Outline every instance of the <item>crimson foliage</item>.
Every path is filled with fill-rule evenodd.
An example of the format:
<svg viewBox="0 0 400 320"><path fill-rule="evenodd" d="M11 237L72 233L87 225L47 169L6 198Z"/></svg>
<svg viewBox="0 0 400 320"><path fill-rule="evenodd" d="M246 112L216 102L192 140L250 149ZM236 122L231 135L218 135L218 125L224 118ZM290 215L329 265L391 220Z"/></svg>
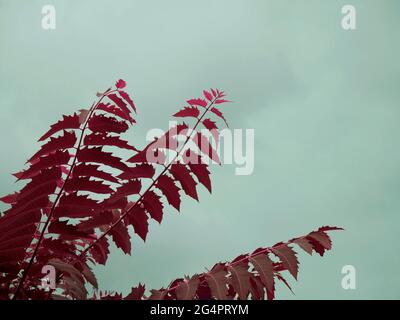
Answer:
<svg viewBox="0 0 400 320"><path fill-rule="evenodd" d="M19 191L0 199L11 207L0 215L0 299L88 299L87 285L97 290L98 286L92 267L97 264L107 264L110 240L126 254L132 254L130 228L145 242L148 232L149 218L161 224L166 207L170 206L179 211L183 193L198 201L197 185L201 184L211 193L211 180L206 159L221 163L214 146L219 141L217 121L227 122L220 109L221 105L227 103L224 92L214 89L202 91L204 97L187 100L188 105L176 113L174 117L195 119L192 126L182 122L140 150L130 144L120 136L136 123L136 105L125 90L126 82L118 79L114 87L98 94L98 100L89 108L64 117L40 137L41 147L27 162L27 168L14 174L17 180L27 180L25 186ZM276 278L288 285L282 274L285 269L296 279L298 271L298 261L292 245L296 244L310 254L314 251L321 255L332 247L327 231L340 229L335 227L323 227L305 236L280 243L268 248L260 248L250 254L241 255L229 263L218 263L210 270L204 273L172 281L168 287L150 291L146 297L144 284L134 287L128 296L100 292L91 297L103 299L241 299L274 299ZM52 265L56 270L56 289L49 290L42 286L42 268L46 265ZM114 153L123 149L133 153L131 157L125 161ZM198 128L210 131L211 135L205 136Z"/></svg>

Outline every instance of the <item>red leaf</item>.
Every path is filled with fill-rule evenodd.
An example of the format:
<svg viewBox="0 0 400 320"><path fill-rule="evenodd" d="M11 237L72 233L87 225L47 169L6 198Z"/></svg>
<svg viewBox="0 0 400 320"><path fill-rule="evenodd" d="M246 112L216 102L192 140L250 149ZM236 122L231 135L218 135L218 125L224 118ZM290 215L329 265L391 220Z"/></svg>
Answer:
<svg viewBox="0 0 400 320"><path fill-rule="evenodd" d="M153 290L155 289L150 290L151 295L148 298L148 300L163 300L167 297L168 293L168 290L162 288L159 290Z"/></svg>
<svg viewBox="0 0 400 320"><path fill-rule="evenodd" d="M43 195L48 195L53 192L57 186L57 182L61 177L61 172L60 167L52 167L54 168L42 170L38 175L34 176L30 182L20 191L17 197L17 202L27 202L39 197L43 197Z"/></svg>
<svg viewBox="0 0 400 320"><path fill-rule="evenodd" d="M131 245L130 238L126 225L121 222L120 221L110 232L110 233L114 242L118 248L122 249L122 251L126 254L130 254L131 252Z"/></svg>
<svg viewBox="0 0 400 320"><path fill-rule="evenodd" d="M311 232L308 236L318 241L325 249L330 250L332 247L332 243L329 236L324 232L323 231L319 231L317 232Z"/></svg>
<svg viewBox="0 0 400 320"><path fill-rule="evenodd" d="M124 91L119 91L119 93L124 100L128 102L128 103L134 111L136 113L137 113L135 105L133 101L130 97L129 94Z"/></svg>
<svg viewBox="0 0 400 320"><path fill-rule="evenodd" d="M126 84L126 82L124 80L120 79L116 82L116 85L115 83L116 88L121 89L125 88Z"/></svg>
<svg viewBox="0 0 400 320"><path fill-rule="evenodd" d="M100 206L102 210L115 209L124 209L128 204L127 197L122 197L116 200L111 198L104 199Z"/></svg>
<svg viewBox="0 0 400 320"><path fill-rule="evenodd" d="M97 134L93 133L86 136L85 135L84 141L84 145L110 146L114 146L125 149L131 150L138 151L135 147L129 145L127 141L121 139L117 136L111 136L103 134Z"/></svg>
<svg viewBox="0 0 400 320"><path fill-rule="evenodd" d="M197 163L190 163L188 164L190 169L195 175L200 183L207 188L207 189L211 194L212 189L210 177L210 173L208 170L208 166L205 164L201 163L201 162L200 158Z"/></svg>
<svg viewBox="0 0 400 320"><path fill-rule="evenodd" d="M290 291L294 294L294 293L291 287L284 277L279 273L276 273L276 277L286 285Z"/></svg>
<svg viewBox="0 0 400 320"><path fill-rule="evenodd" d="M191 117L198 118L198 117L200 113L199 109L196 107L185 107L178 112L173 115L175 117Z"/></svg>
<svg viewBox="0 0 400 320"><path fill-rule="evenodd" d="M49 195L47 192L45 193L36 197L25 202L18 202L10 209L6 211L9 214L20 214L24 212L30 212L42 209L45 209L49 204Z"/></svg>
<svg viewBox="0 0 400 320"><path fill-rule="evenodd" d="M104 152L101 147L88 148L81 149L77 154L78 161L83 162L92 162L99 163L118 169L125 172L128 168L121 160L120 158L112 156L112 153Z"/></svg>
<svg viewBox="0 0 400 320"><path fill-rule="evenodd" d="M43 135L38 141L42 141L53 135L55 133L62 130L69 129L77 129L79 128L81 124L79 120L79 116L75 113L71 116L63 116L63 119L52 125L51 124L50 130Z"/></svg>
<svg viewBox="0 0 400 320"><path fill-rule="evenodd" d="M31 162L36 159L40 157L48 154L54 151L58 150L62 150L66 149L71 148L75 145L76 141L76 137L75 132L70 132L64 131L63 135L55 138L51 137L49 141L46 144L42 145L40 150L33 155L28 161Z"/></svg>
<svg viewBox="0 0 400 320"><path fill-rule="evenodd" d="M112 223L114 218L113 214L109 211L101 211L92 216L89 220L83 221L78 224L78 230L82 231L86 231L91 230L95 228L102 227L108 225Z"/></svg>
<svg viewBox="0 0 400 320"><path fill-rule="evenodd" d="M329 231L344 230L344 229L339 227L333 226L323 226L319 228L318 231Z"/></svg>
<svg viewBox="0 0 400 320"><path fill-rule="evenodd" d="M138 178L151 178L155 175L155 170L153 166L149 164L139 164L132 168L130 168L126 171L121 173L118 177L118 178L122 180L126 180Z"/></svg>
<svg viewBox="0 0 400 320"><path fill-rule="evenodd" d="M114 191L108 185L104 184L100 181L94 180L90 180L90 178L88 177L76 177L67 181L65 187L66 192L81 191L87 191L102 194L108 194L112 192Z"/></svg>
<svg viewBox="0 0 400 320"><path fill-rule="evenodd" d="M39 158L39 160L33 164L26 170L14 174L12 174L18 178L18 180L31 178L37 174L44 169L53 167L68 163L70 158L68 151L55 151L57 152Z"/></svg>
<svg viewBox="0 0 400 320"><path fill-rule="evenodd" d="M251 275L248 270L248 266L247 264L243 262L244 263L240 263L233 265L229 266L228 269L230 271L232 279L232 285L241 300L246 300L248 296L250 289L250 279Z"/></svg>
<svg viewBox="0 0 400 320"><path fill-rule="evenodd" d="M213 97L211 93L205 90L203 90L203 93L206 99L210 101L214 100L213 99Z"/></svg>
<svg viewBox="0 0 400 320"><path fill-rule="evenodd" d="M176 295L178 300L192 300L195 296L200 282L198 274L191 277L191 278L187 277L182 281L179 284L175 290Z"/></svg>
<svg viewBox="0 0 400 320"><path fill-rule="evenodd" d="M141 188L141 184L140 180L130 180L119 187L117 189L111 196L110 201L113 202L119 199L130 195L137 194L140 192Z"/></svg>
<svg viewBox="0 0 400 320"><path fill-rule="evenodd" d="M94 236L86 232L80 231L79 231L77 227L72 225L68 225L66 221L60 221L56 220L51 223L48 229L48 232L51 233L62 235L63 239L70 239L68 240L77 239L94 239Z"/></svg>
<svg viewBox="0 0 400 320"><path fill-rule="evenodd" d="M109 103L103 104L105 103L101 103L97 106L96 110L100 110L117 116L121 118L130 122L130 123L134 123L136 121L129 115L131 114L127 113L122 109L116 106Z"/></svg>
<svg viewBox="0 0 400 320"><path fill-rule="evenodd" d="M25 246L21 246L23 247L17 247L9 249L0 250L0 259L1 263L5 263L5 262L9 263L14 262L18 262L22 260L24 258L25 254ZM0 270L2 270L2 266L0 264Z"/></svg>
<svg viewBox="0 0 400 320"><path fill-rule="evenodd" d="M25 248L29 246L32 240L32 234L25 234L17 236L16 236L7 240L3 239L1 243L0 244L0 252L2 252L5 250L12 248Z"/></svg>
<svg viewBox="0 0 400 320"><path fill-rule="evenodd" d="M81 163L77 165L76 165L73 171L73 177L84 176L88 177L92 177L101 179L114 183L119 183L118 179L117 179L109 173L99 170L99 165Z"/></svg>
<svg viewBox="0 0 400 320"><path fill-rule="evenodd" d="M228 291L227 290L227 279L226 277L227 273L225 269L225 265L221 263L217 263L205 276L205 278L211 290L212 295L217 299L220 300L226 300Z"/></svg>
<svg viewBox="0 0 400 320"><path fill-rule="evenodd" d="M249 258L250 263L251 262L255 269L258 273L260 277L260 279L266 288L269 293L273 293L274 289L274 279L273 264L268 255L262 254L261 254L253 256Z"/></svg>
<svg viewBox="0 0 400 320"><path fill-rule="evenodd" d="M80 270L85 278L94 288L98 289L98 283L96 277L93 272L87 264L79 261L74 265L77 265L79 270Z"/></svg>
<svg viewBox="0 0 400 320"><path fill-rule="evenodd" d="M153 163L164 164L166 160L166 155L161 150L155 149L154 149L152 144L151 144L146 147L146 149L139 152L127 160L127 162L136 163Z"/></svg>
<svg viewBox="0 0 400 320"><path fill-rule="evenodd" d="M100 132L104 133L111 132L120 133L124 132L128 129L128 125L123 121L119 121L114 118L110 117L107 117L103 115L93 115L89 121L89 129L93 131L94 132Z"/></svg>
<svg viewBox="0 0 400 320"><path fill-rule="evenodd" d="M217 104L219 104L231 102L231 101L223 99L219 99L214 102Z"/></svg>
<svg viewBox="0 0 400 320"><path fill-rule="evenodd" d="M97 207L98 203L96 200L91 199L86 195L79 195L75 192L70 194L64 195L61 197L58 205L53 214L56 217L70 217L77 218L86 217L93 214L93 209Z"/></svg>
<svg viewBox="0 0 400 320"><path fill-rule="evenodd" d="M185 165L181 164L172 164L170 168L170 171L174 178L179 181L185 193L191 197L196 200L198 200L198 194L197 196L196 186L197 184L193 178L190 174L188 169Z"/></svg>
<svg viewBox="0 0 400 320"><path fill-rule="evenodd" d="M123 299L126 300L140 300L142 299L145 292L145 286L140 283L139 283L138 287L133 287L131 290L130 294L129 294Z"/></svg>
<svg viewBox="0 0 400 320"><path fill-rule="evenodd" d="M309 240L303 237L295 239L294 238L291 242L296 244L301 247L304 251L311 255L312 255L313 250L313 246Z"/></svg>
<svg viewBox="0 0 400 320"><path fill-rule="evenodd" d="M145 242L148 231L148 218L146 213L144 209L139 206L135 206L133 210L129 213L128 218L129 223L133 226L135 233L138 234Z"/></svg>
<svg viewBox="0 0 400 320"><path fill-rule="evenodd" d="M163 175L158 178L156 186L160 189L167 199L169 204L171 205L179 211L180 209L180 202L181 202L179 193L179 189L176 185L173 179L166 175Z"/></svg>
<svg viewBox="0 0 400 320"><path fill-rule="evenodd" d="M0 202L1 201L7 204L12 204L16 202L17 200L17 198L19 194L19 192L15 192L15 193L4 196L0 198Z"/></svg>
<svg viewBox="0 0 400 320"><path fill-rule="evenodd" d="M217 127L215 122L207 118L208 119L203 120L203 122L202 122L206 129L210 131L217 145L218 145L219 141L219 134L218 127Z"/></svg>
<svg viewBox="0 0 400 320"><path fill-rule="evenodd" d="M209 110L212 112L224 121L227 126L228 126L228 124L225 118L222 113L221 111L216 108L213 107Z"/></svg>
<svg viewBox="0 0 400 320"><path fill-rule="evenodd" d="M298 265L299 263L297 259L296 254L293 250L292 248L285 244L277 244L271 248L271 251L282 261L283 265L291 274L295 279L297 279L298 269Z"/></svg>
<svg viewBox="0 0 400 320"><path fill-rule="evenodd" d="M326 250L324 246L318 241L315 239L311 237L308 237L306 238L312 246L315 251L322 257L324 254Z"/></svg>
<svg viewBox="0 0 400 320"><path fill-rule="evenodd" d="M203 107L207 107L207 103L204 99L198 98L194 99L187 100L187 102L191 105L199 106Z"/></svg>
<svg viewBox="0 0 400 320"><path fill-rule="evenodd" d="M11 239L20 235L29 234L33 237L33 233L35 232L36 228L36 223L38 223L40 219L41 215L39 210L35 211L22 213L16 215L7 214L0 219L0 240L2 241L6 239Z"/></svg>
<svg viewBox="0 0 400 320"><path fill-rule="evenodd" d="M92 256L95 261L100 264L105 265L106 262L108 257L109 251L109 245L107 239L104 237L95 243L93 247L90 250Z"/></svg>
<svg viewBox="0 0 400 320"><path fill-rule="evenodd" d="M149 191L144 194L143 199L143 203L146 210L154 220L155 220L159 223L161 223L163 215L163 205L161 201L160 202L160 197L152 191Z"/></svg>
<svg viewBox="0 0 400 320"><path fill-rule="evenodd" d="M263 300L265 296L264 290L264 286L261 282L260 278L258 276L254 276L250 278L250 287L251 299L254 300Z"/></svg>
<svg viewBox="0 0 400 320"><path fill-rule="evenodd" d="M108 94L107 97L112 101L122 110L128 115L130 116L131 112L127 107L126 103L119 97L116 94L112 93L113 94Z"/></svg>

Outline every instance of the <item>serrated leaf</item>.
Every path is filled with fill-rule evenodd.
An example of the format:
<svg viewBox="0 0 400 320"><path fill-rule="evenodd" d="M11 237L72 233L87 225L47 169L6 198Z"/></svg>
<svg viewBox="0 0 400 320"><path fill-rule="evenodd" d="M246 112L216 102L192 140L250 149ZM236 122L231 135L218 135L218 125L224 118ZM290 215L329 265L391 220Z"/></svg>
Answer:
<svg viewBox="0 0 400 320"><path fill-rule="evenodd" d="M213 99L213 97L211 93L206 90L203 90L203 94L204 96L207 100L212 101Z"/></svg>
<svg viewBox="0 0 400 320"><path fill-rule="evenodd" d="M31 162L38 158L42 156L44 156L57 150L63 150L71 148L75 145L76 141L76 137L75 132L70 132L64 131L62 136L57 137L51 137L49 141L45 144L41 146L40 150L33 155L28 161Z"/></svg>
<svg viewBox="0 0 400 320"><path fill-rule="evenodd" d="M68 180L66 184L65 185L65 190L68 192L83 191L87 191L96 193L101 194L109 194L113 192L113 188L112 190L109 185L103 183L103 182L95 180L90 180L90 178L88 177L75 177L69 180Z"/></svg>
<svg viewBox="0 0 400 320"><path fill-rule="evenodd" d="M53 135L55 133L62 130L71 129L76 129L80 128L81 123L80 123L78 115L74 113L73 115L69 116L63 116L63 119L52 125L51 124L50 130L45 133L38 141L42 141Z"/></svg>
<svg viewBox="0 0 400 320"><path fill-rule="evenodd" d="M159 223L161 223L163 215L163 205L161 201L160 202L160 197L152 191L147 191L143 197L143 205L147 212L149 212L150 216Z"/></svg>
<svg viewBox="0 0 400 320"><path fill-rule="evenodd" d="M101 103L97 106L96 110L100 110L105 112L116 116L124 120L126 120L130 122L130 123L134 123L135 121L131 116L130 114L126 112L122 109L121 108L109 103Z"/></svg>
<svg viewBox="0 0 400 320"><path fill-rule="evenodd" d="M143 208L139 206L135 206L133 210L129 212L128 218L129 224L133 225L134 231L137 234L145 241L148 233L148 218L144 208Z"/></svg>
<svg viewBox="0 0 400 320"><path fill-rule="evenodd" d="M274 280L273 263L268 256L269 255L263 254L258 254L260 255L253 256L249 258L250 263L251 262L255 269L258 273L260 277L261 282L262 282L269 292L273 292L274 288Z"/></svg>
<svg viewBox="0 0 400 320"><path fill-rule="evenodd" d="M224 121L227 126L228 126L228 124L225 118L220 110L214 107L213 107L209 110L212 112Z"/></svg>
<svg viewBox="0 0 400 320"><path fill-rule="evenodd" d="M151 178L154 176L155 172L155 168L150 164L139 164L134 167L129 168L127 171L121 173L118 177L119 179L124 180L142 178Z"/></svg>
<svg viewBox="0 0 400 320"><path fill-rule="evenodd" d="M119 138L119 136L112 136L104 134L99 134L93 133L84 137L84 145L99 146L114 146L119 148L131 150L135 151L139 151L136 148L128 144L128 142Z"/></svg>
<svg viewBox="0 0 400 320"><path fill-rule="evenodd" d="M70 157L68 151L57 151L53 153L42 157L41 157L27 169L23 171L13 174L19 180L27 179L31 178L37 174L42 170L61 165L69 163Z"/></svg>
<svg viewBox="0 0 400 320"><path fill-rule="evenodd" d="M197 289L200 282L198 275L195 275L191 277L192 278L186 277L181 281L175 290L176 295L178 300L192 300L196 294Z"/></svg>
<svg viewBox="0 0 400 320"><path fill-rule="evenodd" d="M110 232L110 236L111 235L113 240L117 247L121 249L125 254L130 254L131 252L131 245L130 236L127 229L126 225L122 223L118 223Z"/></svg>
<svg viewBox="0 0 400 320"><path fill-rule="evenodd" d="M91 131L95 132L106 133L110 132L119 133L123 133L129 128L127 124L123 121L119 121L112 117L107 117L103 115L93 115L89 121L89 125L88 126Z"/></svg>
<svg viewBox="0 0 400 320"><path fill-rule="evenodd" d="M120 170L125 172L128 168L126 164L122 162L120 158L113 156L112 153L107 152L103 151L101 147L95 147L91 148L85 147L77 152L77 157L78 161L83 162L91 162L103 164Z"/></svg>
<svg viewBox="0 0 400 320"><path fill-rule="evenodd" d="M198 117L200 114L199 108L191 106L193 107L185 107L178 112L173 115L175 117L191 117L198 118Z"/></svg>
<svg viewBox="0 0 400 320"><path fill-rule="evenodd" d="M295 279L297 279L298 271L298 265L299 263L297 259L295 251L292 248L285 244L280 244L272 247L271 250L282 262L284 266L291 274Z"/></svg>
<svg viewBox="0 0 400 320"><path fill-rule="evenodd" d="M142 300L143 297L145 292L145 287L143 284L139 283L140 284L136 287L132 287L131 292L123 299L126 300Z"/></svg>
<svg viewBox="0 0 400 320"><path fill-rule="evenodd" d="M136 114L137 112L135 105L133 101L130 97L128 93L124 91L120 90L119 93L123 99L127 102L128 102L128 103L134 111Z"/></svg>
<svg viewBox="0 0 400 320"><path fill-rule="evenodd" d="M176 185L173 179L166 175L163 175L158 178L156 186L159 188L167 199L168 203L178 210L179 212L180 208L180 202L181 202L179 193L179 189Z"/></svg>
<svg viewBox="0 0 400 320"><path fill-rule="evenodd" d="M196 186L197 184L191 175L186 165L182 164L172 164L170 168L170 171L174 178L178 181L179 181L185 193L191 197L196 200L198 200L198 194L197 196Z"/></svg>
<svg viewBox="0 0 400 320"><path fill-rule="evenodd" d="M217 299L220 300L226 300L228 291L227 286L227 272L225 269L225 265L220 263L217 263L205 276L205 278L211 290L212 295Z"/></svg>
<svg viewBox="0 0 400 320"><path fill-rule="evenodd" d="M207 107L207 102L203 99L199 98L195 98L193 99L187 100L187 103L192 106L196 106Z"/></svg>
<svg viewBox="0 0 400 320"><path fill-rule="evenodd" d="M119 97L116 94L112 93L110 94L108 94L107 97L113 102L123 111L128 115L130 116L131 114L131 112L127 107L126 103Z"/></svg>
<svg viewBox="0 0 400 320"><path fill-rule="evenodd" d="M228 266L228 270L230 271L232 280L231 283L234 289L237 293L239 297L239 299L244 300L246 300L250 291L250 279L251 275L249 271L248 272L248 267L247 263L243 262L237 264Z"/></svg>
<svg viewBox="0 0 400 320"><path fill-rule="evenodd" d="M92 164L80 163L74 167L73 173L73 177L92 177L97 178L114 183L119 183L119 180L116 178L111 174L107 172L105 172L99 169L99 165Z"/></svg>

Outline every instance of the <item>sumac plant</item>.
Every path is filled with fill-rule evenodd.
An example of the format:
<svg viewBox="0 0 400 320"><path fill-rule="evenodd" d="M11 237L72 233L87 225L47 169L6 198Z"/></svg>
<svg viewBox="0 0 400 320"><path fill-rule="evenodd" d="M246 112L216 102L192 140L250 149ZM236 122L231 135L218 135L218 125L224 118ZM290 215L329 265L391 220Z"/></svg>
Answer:
<svg viewBox="0 0 400 320"><path fill-rule="evenodd" d="M150 218L161 224L164 212L171 207L180 211L181 198L184 194L198 201L197 185L201 184L211 193L210 173L207 159L220 164L213 140L218 140L217 122L227 122L219 108L227 103L224 92L214 89L203 91L203 97L187 100L188 105L173 116L187 118L189 124L182 122L139 150L120 137L135 123L136 110L134 102L125 90L126 83L119 79L113 88L97 94L97 101L88 109L83 109L56 122L38 140L43 143L40 148L27 162L27 168L14 174L17 180L27 182L19 191L0 199L11 207L0 215L0 299L238 299L274 299L275 281L281 281L289 286L284 277L286 271L297 279L299 263L296 256L295 245L311 254L316 251L321 256L332 247L328 232L340 228L332 227L322 227L306 235L267 248L259 248L252 253L241 255L230 262L216 264L206 272L174 280L165 288L146 291L144 285L139 284L126 296L113 292L98 291L98 284L92 269L95 264L106 264L109 254L109 246L111 241L126 254L131 254L130 227L145 242ZM50 266L55 273L54 286L45 286L43 269ZM126 161L114 154L123 150L133 153ZM203 134L204 130L211 131L210 135Z"/></svg>

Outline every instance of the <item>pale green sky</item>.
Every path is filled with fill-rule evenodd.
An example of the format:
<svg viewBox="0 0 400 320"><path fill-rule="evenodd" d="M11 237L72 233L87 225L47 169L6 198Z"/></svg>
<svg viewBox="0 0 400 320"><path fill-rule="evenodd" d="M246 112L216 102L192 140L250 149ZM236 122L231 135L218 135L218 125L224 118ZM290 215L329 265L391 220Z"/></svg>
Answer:
<svg viewBox="0 0 400 320"><path fill-rule="evenodd" d="M172 210L166 212L162 226L151 222L149 238L145 244L135 235L132 258L114 249L107 267L97 269L101 288L129 292L129 287L141 281L150 289L165 286L174 278L202 271L216 262L233 258L239 254L305 233L322 225L337 225L346 228L345 232L333 234L334 248L326 257L300 255L299 282L293 284L296 297L280 285L276 298L321 299L400 299L399 255L400 191L399 105L400 49L399 40L400 2L395 0L331 1L318 0L166 1L55 1L0 0L0 138L2 151L0 192L4 195L15 190L14 178L8 173L18 171L39 146L35 142L51 123L59 118L91 103L97 90L105 89L118 78L125 78L139 108L139 123L129 137L132 143L143 145L146 131L153 127L166 128L171 114L183 106L184 100L200 94L203 88L217 87L226 91L235 103L224 109L232 128L255 128L255 170L252 176L235 176L233 166L216 167L213 171L213 195L200 191L200 203L188 200L183 203L181 215ZM343 4L353 4L357 11L357 31L344 31L340 25ZM41 6L53 3L57 13L57 28L53 32L41 29ZM357 272L357 290L344 291L341 287L341 267L348 264L355 265Z"/></svg>

